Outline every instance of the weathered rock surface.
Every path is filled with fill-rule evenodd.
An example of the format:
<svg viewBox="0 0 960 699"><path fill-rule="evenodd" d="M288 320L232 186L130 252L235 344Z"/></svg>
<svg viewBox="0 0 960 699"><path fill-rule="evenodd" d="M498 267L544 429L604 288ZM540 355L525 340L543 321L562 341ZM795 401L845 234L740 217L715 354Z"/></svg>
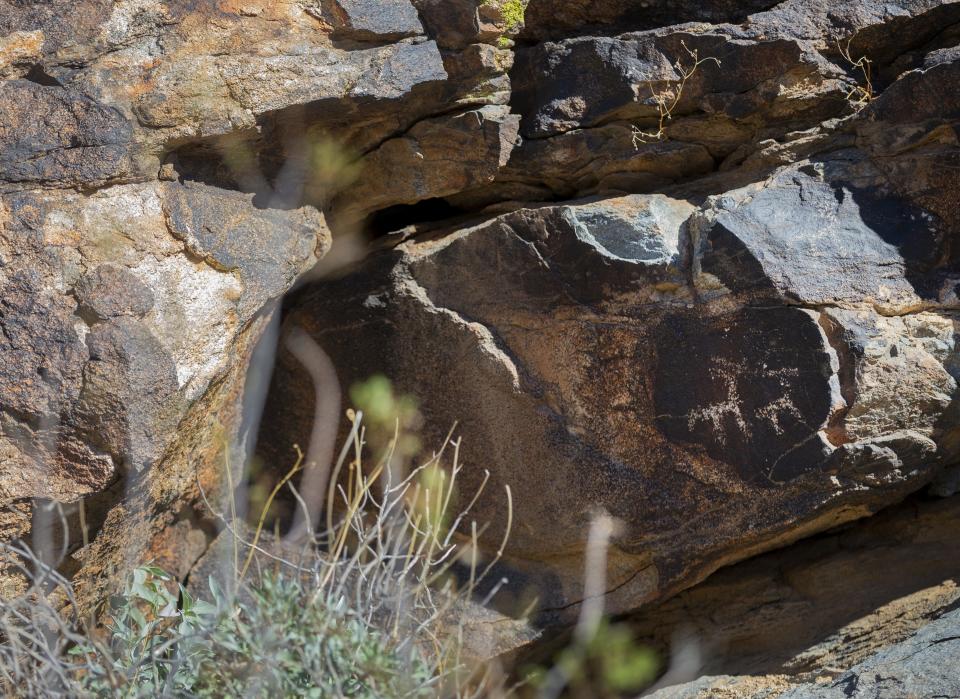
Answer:
<svg viewBox="0 0 960 699"><path fill-rule="evenodd" d="M426 199L458 193L491 181L507 162L518 137L519 118L505 105L489 105L452 116L421 121L403 135L389 140L360 160L364 171L363 181L346 191L333 205L339 217L360 217L392 205L412 204Z"/></svg>
<svg viewBox="0 0 960 699"><path fill-rule="evenodd" d="M960 678L956 670L960 657L957 645L960 638L960 611L953 610L930 622L908 639L884 649L836 677L792 688L781 678L731 677L704 677L688 684L662 689L647 695L655 699L706 699L719 696L735 699L840 699L867 697L956 697L960 691Z"/></svg>
<svg viewBox="0 0 960 699"><path fill-rule="evenodd" d="M960 695L960 674L956 671L960 661L960 611L951 611L923 628L910 638L880 652L849 670L827 686L813 686L794 689L782 695L785 699L823 699L878 696L914 696L947 697Z"/></svg>
<svg viewBox="0 0 960 699"><path fill-rule="evenodd" d="M483 547L494 549L508 517L502 486L512 486L515 524L502 568L511 580L502 604L520 608L537 595L541 622L572 618L581 599L586 525L603 508L624 523L609 555L607 608L618 613L665 601L724 566L875 512L934 482L938 493L954 492L960 447L957 236L960 232L960 3L951 0L531 1L521 21L515 0L129 0L0 4L0 503L0 534L7 539L54 526L32 511L36 497L62 502L76 543L81 499L94 540L66 561L87 604L98 598L112 573L135 559L152 558L183 576L215 533L202 499L216 488L243 423L241 400L247 360L282 296L330 249L334 232L395 231L369 259L291 299L285 327L305 327L333 357L344 386L378 372L419 398L434 442L460 421L467 493L492 473L474 514L488 524ZM290 354L280 353L260 450L280 467L311 432L313 389Z"/></svg>
<svg viewBox="0 0 960 699"><path fill-rule="evenodd" d="M53 183L97 185L123 176L130 167L125 162L132 134L131 124L118 110L98 103L85 94L57 86L42 86L28 80L9 80L0 84L0 118L4 125L0 140L0 165L3 169L5 182L14 183Z"/></svg>
<svg viewBox="0 0 960 699"><path fill-rule="evenodd" d="M957 456L949 434L956 384L954 297L926 293L946 232L936 219L883 192L877 175L871 201L859 208L846 180L862 181L871 170L847 152L830 161L789 166L751 189L712 197L699 207L664 195L641 195L522 210L468 228L407 241L377 256L344 280L322 286L302 300L286 323L307 328L332 355L345 385L380 371L422 399L429 422L442 431L455 414L463 428L465 461L492 472L493 483L512 485L517 523L509 546L521 596L536 591L545 610L561 610L578 601L585 531L592 510L603 507L626 525L611 554L609 606L619 611L675 593L721 565L890 505L934 478L939 464ZM309 434L311 398L296 361L282 355L269 439L279 455ZM493 541L506 517L496 486L480 503L477 519L490 522ZM870 217L888 211L880 226Z"/></svg>
<svg viewBox="0 0 960 699"><path fill-rule="evenodd" d="M617 612L670 596L724 565L875 511L930 483L957 455L955 331L958 308L953 237L959 232L952 167L931 179L933 162L952 163L960 155L952 96L935 105L927 91L953 80L947 25L959 21L956 3L822 6L788 2L737 23L656 28L657 3L650 3L650 25L637 24L622 3L598 3L593 25L645 30L607 36L569 30L563 9L531 8L524 36L547 40L517 49L512 107L521 114L520 137L491 182L461 181L447 203L467 209L495 201L567 198L607 191L591 199L531 206L457 228L407 229L407 238L372 258L346 277L299 297L286 325L305 327L332 355L345 385L379 371L419 398L438 433L459 420L475 486L488 468L494 485L481 500L478 519L491 523L490 542L496 542L506 514L497 486L512 485L516 523L508 551L517 598L538 594L545 619L573 614L579 601L586 527L591 511L602 507L625 523L610 555L608 605ZM311 396L296 361L281 353L265 450L283 461L309 433ZM866 85L854 62L867 53L877 56L877 84ZM658 95L674 91L663 134L649 137L658 119ZM892 25L915 32L915 42L901 49L879 28ZM860 90L884 89L864 106L854 100ZM377 196L368 182L359 201Z"/></svg>
<svg viewBox="0 0 960 699"><path fill-rule="evenodd" d="M370 0L328 0L308 9L309 14L331 25L334 29L331 35L334 39L348 38L358 41L391 41L424 34L417 11L408 0L389 0L377 2Z"/></svg>
<svg viewBox="0 0 960 699"><path fill-rule="evenodd" d="M932 500L914 498L876 516L719 571L703 583L629 618L639 640L663 651L664 657L679 656L692 644L700 661L686 668L686 679L702 674L708 679L662 690L662 696L695 696L706 686L724 687L729 696L761 696L758 686L779 692L801 683L832 683L845 671L883 649L904 640L931 621L955 608L960 595L956 532L960 510L958 499ZM676 675L670 685L684 680Z"/></svg>
<svg viewBox="0 0 960 699"><path fill-rule="evenodd" d="M42 497L68 502L104 491L118 480L157 479L169 483L172 471L184 479L194 471L169 453L188 439L197 440L212 455L224 446L212 429L217 413L205 413L211 424L189 430L186 426L211 396L242 384L245 347L255 340L261 324L255 315L290 286L298 274L312 266L330 244L322 214L308 210L258 212L245 195L194 184L146 183L108 187L89 195L53 190L2 194L0 232L3 346L2 411L2 489L6 504ZM202 250L185 241L195 221L199 237L216 235ZM148 546L150 539L128 539L125 524L107 536L121 537L132 546ZM172 506L186 494L174 488L157 506ZM219 406L229 430L230 404ZM218 471L210 471L208 482L215 485ZM232 248L243 248L243 255L229 256Z"/></svg>
<svg viewBox="0 0 960 699"><path fill-rule="evenodd" d="M306 2L91 2L79 3L0 3L0 372L0 499L4 539L49 526L31 514L30 500L45 497L64 504L71 529L71 571L80 565L79 588L85 604L97 599L112 570L149 557L183 575L205 546L211 525L201 489L214 493L241 426L240 399L249 354L284 293L329 250L332 238L320 207L352 180L341 172L367 151L387 153L382 144L432 131L433 116L475 141L477 182L489 182L509 153L519 121L507 106L511 52L494 45L506 28L495 7L483 11L485 27L454 45L429 32L442 8L419 10L406 0ZM455 192L466 185L448 168L450 183L378 192L374 206L390 206ZM82 551L76 506L83 498L93 542ZM381 155L384 167L406 167ZM441 137L425 134L442 151Z"/></svg>

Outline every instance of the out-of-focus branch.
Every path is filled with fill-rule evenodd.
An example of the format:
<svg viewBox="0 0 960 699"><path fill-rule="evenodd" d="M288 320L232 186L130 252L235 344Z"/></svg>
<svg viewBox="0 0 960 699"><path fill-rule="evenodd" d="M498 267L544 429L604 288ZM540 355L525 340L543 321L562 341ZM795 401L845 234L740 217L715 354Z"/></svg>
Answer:
<svg viewBox="0 0 960 699"><path fill-rule="evenodd" d="M331 466L334 456L341 401L341 392L335 367L329 356L307 332L299 327L294 327L285 340L284 345L303 366L309 375L315 390L315 407L309 447L306 454L304 473L298 490L306 506L295 510L293 525L285 538L289 542L295 542L314 531L326 495Z"/></svg>

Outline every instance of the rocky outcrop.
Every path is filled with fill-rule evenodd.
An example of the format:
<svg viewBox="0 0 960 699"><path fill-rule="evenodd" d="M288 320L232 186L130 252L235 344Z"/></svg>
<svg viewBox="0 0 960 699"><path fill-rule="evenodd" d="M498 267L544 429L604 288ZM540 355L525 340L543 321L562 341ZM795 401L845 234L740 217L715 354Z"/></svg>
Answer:
<svg viewBox="0 0 960 699"><path fill-rule="evenodd" d="M491 181L508 161L518 137L519 118L505 105L489 105L450 116L423 120L401 136L388 140L362 160L363 180L347 190L332 203L341 219L357 219L391 206L416 203L424 200L458 193Z"/></svg>
<svg viewBox="0 0 960 699"><path fill-rule="evenodd" d="M487 555L497 548L508 518L502 485L512 486L514 526L501 568L510 581L500 599L504 609L523 609L536 596L539 622L569 621L579 609L588 522L601 509L623 523L609 550L607 609L619 613L664 603L724 566L874 513L929 485L944 496L956 491L960 435L957 409L960 209L960 3L945 0L730 2L503 0L137 0L29 3L0 1L0 484L2 537L71 538L68 561L86 604L100 597L112 571L150 557L183 577L216 532L206 500L217 492L226 463L241 464L258 407L242 413L248 360L284 295L340 240L381 235L371 255L288 298L285 329L306 328L332 356L344 387L377 372L420 400L432 445L457 421L463 436L464 493L491 479L475 509ZM283 469L312 432L314 390L294 356L280 351L259 448L268 465ZM64 518L51 517L37 498L64 504Z"/></svg>
<svg viewBox="0 0 960 699"><path fill-rule="evenodd" d="M960 611L953 611L934 621L907 640L887 648L847 671L828 686L816 686L794 689L782 695L786 699L824 699L905 694L909 696L953 696L960 692L960 682L956 670L960 657L960 650L957 645L960 640Z"/></svg>
<svg viewBox="0 0 960 699"><path fill-rule="evenodd" d="M785 689L783 681L750 678L704 677L690 684L660 690L648 695L654 699L706 699L717 696L745 699L841 699L865 697L954 697L960 689L960 683L956 671L958 660L957 642L960 638L960 612L952 611L933 621L906 640L884 649L835 678L824 682Z"/></svg>
<svg viewBox="0 0 960 699"><path fill-rule="evenodd" d="M183 576L215 529L204 496L214 497L229 459L243 463L241 431L253 423L241 413L241 398L249 356L283 296L331 248L331 233L322 210L353 177L354 163L368 152L369 172L407 166L393 154L426 151L425 172L435 175L434 162L450 160L449 136L458 132L475 150L476 183L491 181L516 139L518 117L508 112L510 52L495 45L507 29L496 5L473 11L484 21L452 42L435 30L444 7L396 2L100 2L0 4L0 374L0 523L3 539L30 535L40 549L70 537L63 569L78 573L78 588L85 604L101 599L111 574L137 560L152 559ZM359 213L457 191L473 181L449 169L424 187L401 183L375 192ZM61 503L64 516L48 516L39 498Z"/></svg>
<svg viewBox="0 0 960 699"><path fill-rule="evenodd" d="M849 668L863 662L886 647L901 642L934 620L954 609L960 596L955 533L960 511L956 498L940 500L913 499L868 519L730 567L665 602L631 616L630 622L639 640L659 650L665 658L691 655L699 659L664 683L676 686L662 689L662 695L695 696L704 686L725 686L731 696L754 696L748 687L761 685L782 691L801 684L831 684ZM676 685L700 674L713 679Z"/></svg>
<svg viewBox="0 0 960 699"><path fill-rule="evenodd" d="M609 604L620 610L673 593L728 561L873 511L932 480L939 462L955 457L947 436L956 384L953 368L954 300L931 297L908 281L909 260L858 212L887 209L890 228L909 235L911 216L928 240L937 237L935 226L903 203L889 199L857 206L851 189L802 165L789 168L754 189L722 195L699 207L664 195L639 195L523 210L423 241L414 238L374 258L351 276L310 293L286 322L309 329L334 358L346 384L379 370L395 378L401 389L421 396L430 424L445 425L456 415L463 423L465 459L491 470L495 483L512 485L520 528L510 539L515 565L539 590L546 608L559 609L577 600L582 562L578 554L592 509L604 508L627 525L615 551ZM310 427L310 396L300 396L299 366L288 357L278 378L271 439L278 444L300 443ZM477 517L496 523L505 521L503 504L490 497Z"/></svg>
<svg viewBox="0 0 960 699"><path fill-rule="evenodd" d="M3 258L2 281L4 370L2 374L2 489L6 504L48 498L67 503L102 492L125 481L167 482L173 475L182 481L154 507L171 506L183 496L182 485L197 482L188 461L177 463L171 453L190 435L200 450L212 455L223 449L213 429L218 409L229 425L231 405L224 392L240 390L246 353L264 322L257 313L279 296L326 251L330 240L322 215L311 209L259 212L250 205L251 196L200 185L156 182L111 186L89 194L58 190L35 189L4 193L0 248ZM30 524L23 520L6 534L24 534ZM109 535L129 540L125 523ZM202 417L210 424L196 425L192 436L186 425ZM221 465L207 476L216 480ZM242 245L243 254L226 254ZM206 240L213 230L220 240Z"/></svg>
<svg viewBox="0 0 960 699"><path fill-rule="evenodd" d="M511 106L520 116L518 144L493 150L503 159L493 178L472 165L447 195L445 168L407 156L424 192L405 196L407 204L433 193L459 212L499 201L481 218L457 225L417 225L344 277L298 296L286 324L306 328L333 357L344 385L380 372L420 399L434 439L459 420L469 492L489 469L492 482L478 506L493 549L507 519L500 485L513 487L515 526L506 561L518 605L537 595L543 621L575 615L580 598L587 522L598 508L624 523L610 553L608 609L621 612L671 596L729 563L872 513L925 486L957 458L955 326L958 306L953 239L958 232L955 169L932 164L957 162L957 115L952 95L933 103L925 96L952 82L957 64L949 51L960 16L956 3L887 5L788 3L736 18L723 3L698 3L688 18L717 23L657 27L664 6L596 2L587 24L568 5L534 1L522 36L537 42L516 48ZM264 453L288 462L291 443L305 443L312 419L310 389L296 360L280 353ZM882 27L911 32L909 43L897 44ZM370 181L360 187L363 203L377 197ZM873 73L863 72L862 54L874 60Z"/></svg>

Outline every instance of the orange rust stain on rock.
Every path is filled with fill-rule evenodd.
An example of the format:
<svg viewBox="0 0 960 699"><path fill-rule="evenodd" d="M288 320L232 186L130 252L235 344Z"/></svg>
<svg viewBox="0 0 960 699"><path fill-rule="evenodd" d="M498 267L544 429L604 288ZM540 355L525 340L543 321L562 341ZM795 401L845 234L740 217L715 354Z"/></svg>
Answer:
<svg viewBox="0 0 960 699"><path fill-rule="evenodd" d="M40 58L45 37L43 32L39 30L14 32L8 36L0 38L0 74L9 66L17 64L36 60Z"/></svg>

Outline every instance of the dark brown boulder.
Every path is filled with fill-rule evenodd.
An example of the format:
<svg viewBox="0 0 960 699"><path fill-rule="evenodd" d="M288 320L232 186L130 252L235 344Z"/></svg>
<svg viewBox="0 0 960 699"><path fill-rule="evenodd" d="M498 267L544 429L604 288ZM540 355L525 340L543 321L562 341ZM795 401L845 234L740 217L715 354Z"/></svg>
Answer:
<svg viewBox="0 0 960 699"><path fill-rule="evenodd" d="M481 500L476 519L490 523L489 541L496 542L506 516L501 486L513 487L516 527L508 549L515 595L539 594L543 610L570 610L579 598L586 530L592 512L602 508L625 523L611 553L608 605L617 612L672 594L725 564L879 509L928 483L957 454L950 439L957 371L953 345L956 299L927 291L945 273L939 248L947 231L928 215L876 186L867 200L843 184L855 176L861 185L868 169L844 157L788 167L760 183L711 198L699 207L661 195L640 195L521 210L469 227L411 240L371 259L344 279L319 286L301 301L286 325L305 327L332 356L345 386L380 372L420 399L436 440L457 419L462 429L467 491L490 469L493 485ZM282 460L307 439L312 417L308 383L295 360L282 352L270 404L269 451Z"/></svg>

